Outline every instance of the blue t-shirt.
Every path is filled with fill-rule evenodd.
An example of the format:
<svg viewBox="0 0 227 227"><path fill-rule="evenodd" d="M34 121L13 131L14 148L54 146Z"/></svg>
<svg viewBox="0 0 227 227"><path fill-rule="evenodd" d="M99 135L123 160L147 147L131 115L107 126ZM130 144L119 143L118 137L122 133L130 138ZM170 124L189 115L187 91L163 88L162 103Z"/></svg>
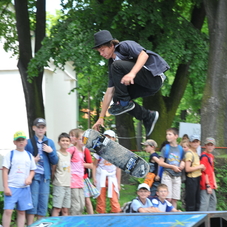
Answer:
<svg viewBox="0 0 227 227"><path fill-rule="evenodd" d="M181 152L178 146L174 147L170 145L169 149L169 153L167 158L165 160L165 154L166 146L163 147L161 151L160 157L164 157L163 158L167 164L178 166L180 165L180 161L181 162L183 157L181 157ZM166 171L172 175L175 176L181 176L181 172L175 172L171 169L167 168L164 168L164 171Z"/></svg>
<svg viewBox="0 0 227 227"><path fill-rule="evenodd" d="M138 209L141 208L146 208L153 207L153 206L150 200L149 200L147 197L146 202L144 205L139 199L134 199L132 202L131 207L131 211L129 212L139 212Z"/></svg>
<svg viewBox="0 0 227 227"><path fill-rule="evenodd" d="M166 200L165 199L163 203L157 198L152 198L151 201L153 207L157 207L160 211L165 212L169 212L174 208L171 203Z"/></svg>

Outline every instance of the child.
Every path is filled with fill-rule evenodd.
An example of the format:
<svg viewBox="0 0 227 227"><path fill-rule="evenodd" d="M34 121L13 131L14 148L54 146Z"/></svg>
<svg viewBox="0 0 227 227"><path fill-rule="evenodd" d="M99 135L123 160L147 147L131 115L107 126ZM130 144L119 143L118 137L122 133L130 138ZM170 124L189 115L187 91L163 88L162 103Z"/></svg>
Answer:
<svg viewBox="0 0 227 227"><path fill-rule="evenodd" d="M108 87L105 94L100 115L100 117L93 127L98 131L100 124L103 128L104 118L107 110L111 115L119 115L127 112L138 120L143 120L143 123L146 130L146 136L150 135L160 114L156 111L150 111L131 100L141 97L145 97L156 94L161 87L166 77L163 73L169 69L168 63L157 54L149 50L147 50L134 41L126 41L120 42L112 37L111 33L106 30L102 30L94 34L95 44L94 48L98 51L100 55L109 60L109 78ZM114 104L108 109L108 107L113 97Z"/></svg>
<svg viewBox="0 0 227 227"><path fill-rule="evenodd" d="M194 143L194 147L196 148L197 152L197 153L200 157L201 153L200 138L200 136L198 135L193 135L191 136L190 137L190 142Z"/></svg>
<svg viewBox="0 0 227 227"><path fill-rule="evenodd" d="M94 162L93 173L93 181L95 185L100 192L100 196L98 197L97 198L96 211L99 213L105 213L106 211L106 193L108 187L108 197L110 198L111 210L112 213L119 213L121 210L120 205L118 200L120 187L121 174L121 170L96 154L94 154L94 158L95 158ZM115 141L116 137L115 132L111 130L104 131L104 135L114 141Z"/></svg>
<svg viewBox="0 0 227 227"><path fill-rule="evenodd" d="M217 202L215 190L217 187L216 179L214 171L214 156L211 154L215 148L216 143L214 138L208 137L205 141L205 149L202 153L200 159L200 163L204 165L206 168L202 173L200 184L201 193L200 194L200 211L215 211L216 209Z"/></svg>
<svg viewBox="0 0 227 227"><path fill-rule="evenodd" d="M32 182L31 187L32 200L34 208L26 211L27 215L27 225L31 225L34 221L34 216L37 215L37 218L40 219L45 216L47 212L50 187L51 169L51 165L56 165L58 161L58 157L56 151L55 146L53 141L45 136L46 130L46 120L42 118L38 118L34 120L32 129L35 133L34 137L28 140L28 143L24 150L27 150L34 156L37 167L35 171L35 175Z"/></svg>
<svg viewBox="0 0 227 227"><path fill-rule="evenodd" d="M149 184L147 185L151 188L155 180L156 182L160 181L160 177L157 175L158 171L159 156L155 151L156 147L157 149L157 144L154 140L150 139L149 139L144 142L145 143L140 143L145 146L145 151L150 154L149 160L150 170L146 177L144 181L144 183Z"/></svg>
<svg viewBox="0 0 227 227"><path fill-rule="evenodd" d="M155 212L160 212L160 210L159 209L154 207L151 202L148 198L148 197L150 194L150 190L149 186L145 183L143 183L138 185L137 192L138 197L132 201L131 206L131 213L138 213Z"/></svg>
<svg viewBox="0 0 227 227"><path fill-rule="evenodd" d="M171 128L166 130L166 138L169 143L162 148L160 156L160 160L159 165L164 167L161 183L167 185L169 192L168 197L167 195L167 200L172 203L172 204L176 209L177 205L177 200L181 199L180 198L181 192L181 172L184 168L183 155L183 150L177 143L178 134L178 130L175 128Z"/></svg>
<svg viewBox="0 0 227 227"><path fill-rule="evenodd" d="M71 154L71 205L70 214L73 215L80 215L83 213L85 205L85 200L83 186L84 188L84 178L83 180L84 172L84 154L83 149L84 145L82 141L82 137L83 131L80 129L71 129L69 133L71 141L71 142L74 146L69 148L67 151Z"/></svg>
<svg viewBox="0 0 227 227"><path fill-rule="evenodd" d="M16 149L6 154L3 161L3 173L4 199L3 227L9 227L11 223L11 218L14 207L17 205L17 227L24 227L25 223L25 210L33 208L32 203L30 187L29 185L32 183L32 179L34 175L34 171L36 168L35 162L33 157L26 151L24 149L27 143L25 132L19 131L14 134L14 144L16 145Z"/></svg>
<svg viewBox="0 0 227 227"><path fill-rule="evenodd" d="M156 198L152 198L151 201L153 206L158 208L161 212L181 212L181 211L174 208L170 202L166 200L166 198L169 192L168 193L168 189L167 185L163 184L159 184L157 188L157 192L156 193L158 197Z"/></svg>
<svg viewBox="0 0 227 227"><path fill-rule="evenodd" d="M186 211L199 211L200 201L200 179L201 173L205 168L204 164L200 164L200 161L199 156L196 149L198 144L194 142L194 136L191 136L190 139L189 149L188 150L185 154L184 160L185 162L186 182L185 181L186 198L185 196L186 207ZM183 147L188 146L186 142L182 142Z"/></svg>
<svg viewBox="0 0 227 227"><path fill-rule="evenodd" d="M94 214L93 207L91 202L90 197L93 196L97 197L99 194L98 190L94 187L90 181L88 176L89 172L88 169L93 169L93 163L91 155L89 149L84 147L84 166L85 170L84 175L84 187L85 203L86 209L88 214ZM93 193L96 191L96 194ZM95 190L91 190L91 188L93 189Z"/></svg>
<svg viewBox="0 0 227 227"><path fill-rule="evenodd" d="M71 206L71 191L70 187L71 179L71 167L70 169L71 155L67 151L70 145L70 139L69 134L65 133L61 133L58 138L58 143L60 147L60 149L57 153L59 159L58 164L53 166L52 168L53 194L53 205L52 216L59 216L60 211L61 211L63 216L68 216L69 214L68 210Z"/></svg>

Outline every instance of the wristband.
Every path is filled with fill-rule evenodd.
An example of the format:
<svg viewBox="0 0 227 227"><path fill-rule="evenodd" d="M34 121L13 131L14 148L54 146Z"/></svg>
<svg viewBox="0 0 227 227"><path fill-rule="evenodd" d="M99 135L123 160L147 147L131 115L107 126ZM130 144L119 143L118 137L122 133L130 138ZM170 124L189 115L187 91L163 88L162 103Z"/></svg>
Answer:
<svg viewBox="0 0 227 227"><path fill-rule="evenodd" d="M105 118L100 116L100 117L98 118L103 119Z"/></svg>
<svg viewBox="0 0 227 227"><path fill-rule="evenodd" d="M209 187L210 189L210 185L206 185L207 190Z"/></svg>

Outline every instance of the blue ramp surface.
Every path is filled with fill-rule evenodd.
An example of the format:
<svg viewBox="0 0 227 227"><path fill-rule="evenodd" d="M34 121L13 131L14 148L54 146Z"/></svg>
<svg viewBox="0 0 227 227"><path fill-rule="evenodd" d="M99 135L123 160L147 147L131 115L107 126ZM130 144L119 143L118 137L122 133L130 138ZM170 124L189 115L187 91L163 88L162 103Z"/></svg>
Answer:
<svg viewBox="0 0 227 227"><path fill-rule="evenodd" d="M150 227L148 226L157 227L177 227L181 226L188 227L198 226L199 222L200 223L204 221L207 215L205 214L176 214L178 213L165 214L160 214L128 214L130 215L125 214L111 215L112 214L100 215L89 215L60 217L54 217L44 218L30 225L30 227L50 227L48 226L55 227L55 226L62 227L101 227L99 226L105 227L109 226L130 227Z"/></svg>

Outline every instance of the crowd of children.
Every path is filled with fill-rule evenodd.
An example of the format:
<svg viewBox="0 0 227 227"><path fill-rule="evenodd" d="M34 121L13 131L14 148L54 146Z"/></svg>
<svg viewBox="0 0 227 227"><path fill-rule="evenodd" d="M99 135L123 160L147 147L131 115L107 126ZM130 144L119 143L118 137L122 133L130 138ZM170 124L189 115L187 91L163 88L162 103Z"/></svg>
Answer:
<svg viewBox="0 0 227 227"><path fill-rule="evenodd" d="M34 137L27 140L24 132L19 131L14 134L14 139L15 149L10 152L5 156L3 164L4 203L3 224L4 227L10 226L12 212L16 204L17 214L17 227L31 224L35 221L35 217L39 219L46 216L50 191L50 182L52 179L53 191L53 207L51 215L54 216L81 215L84 211L85 206L88 214L94 214L94 212L90 197L97 198L96 207L96 213L106 213L106 196L110 199L111 213L118 213L122 211L119 202L119 195L121 183L121 170L96 154L94 156L93 161L89 150L85 148L82 139L83 130L79 129L72 129L69 133L61 133L58 138L58 143L60 148L57 152L53 141L45 136L46 130L46 120L38 117L33 124ZM178 132L175 128L171 128L166 131L166 136L167 144L162 147L160 155L156 152L157 144L154 140L149 139L142 143L146 152L150 154L149 162L150 166L150 171L144 182L137 187L137 197L131 203L130 212L180 212L177 209L177 200L179 200L181 195L182 174L185 169L186 180L185 183L185 195L186 211L204 211L216 209L216 202L215 190L217 186L214 171L214 156L211 154L215 147L215 140L210 137L205 140L205 148L200 157L197 153L197 149L200 144L198 137L194 135L187 139L182 139L181 146L177 144ZM115 142L116 136L115 132L111 130L107 130L103 134ZM93 184L89 178L89 169L92 170Z"/></svg>

